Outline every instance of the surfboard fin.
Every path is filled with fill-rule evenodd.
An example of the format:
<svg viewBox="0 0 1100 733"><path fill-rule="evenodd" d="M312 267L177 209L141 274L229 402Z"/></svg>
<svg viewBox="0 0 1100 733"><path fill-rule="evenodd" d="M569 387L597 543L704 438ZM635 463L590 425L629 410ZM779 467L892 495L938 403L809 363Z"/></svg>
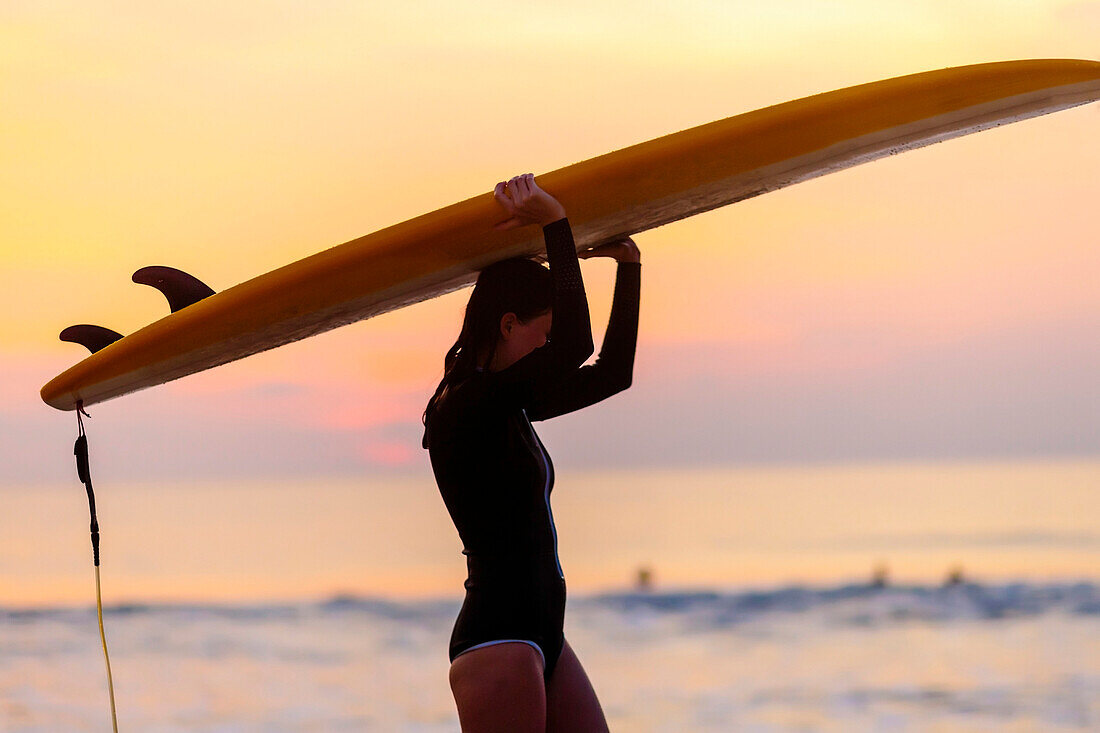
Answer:
<svg viewBox="0 0 1100 733"><path fill-rule="evenodd" d="M110 329L95 325L82 324L68 327L60 333L60 340L79 344L84 346L94 353L122 338L122 335Z"/></svg>
<svg viewBox="0 0 1100 733"><path fill-rule="evenodd" d="M131 278L135 283L146 284L159 290L166 298L173 313L214 294L214 290L190 274L174 268L163 266L147 266L136 271Z"/></svg>

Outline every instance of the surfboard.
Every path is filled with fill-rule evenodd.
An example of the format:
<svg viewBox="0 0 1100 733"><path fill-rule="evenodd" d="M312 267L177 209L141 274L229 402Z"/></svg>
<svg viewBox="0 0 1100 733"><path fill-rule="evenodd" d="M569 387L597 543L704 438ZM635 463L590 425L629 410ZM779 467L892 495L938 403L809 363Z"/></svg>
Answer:
<svg viewBox="0 0 1100 733"><path fill-rule="evenodd" d="M536 176L539 185L563 203L579 250L892 154L1100 99L1100 62L1079 60L1026 60L982 64L920 73L832 91L745 113L641 143ZM481 268L507 257L536 254L544 248L540 228L533 226L503 232L492 229L502 211L488 192L331 248L212 295L176 271L191 293L171 314L125 337L100 327L78 327L68 335L75 340L87 334L92 354L49 382L40 390L44 402L60 410L72 410L140 390L456 290L473 282Z"/></svg>

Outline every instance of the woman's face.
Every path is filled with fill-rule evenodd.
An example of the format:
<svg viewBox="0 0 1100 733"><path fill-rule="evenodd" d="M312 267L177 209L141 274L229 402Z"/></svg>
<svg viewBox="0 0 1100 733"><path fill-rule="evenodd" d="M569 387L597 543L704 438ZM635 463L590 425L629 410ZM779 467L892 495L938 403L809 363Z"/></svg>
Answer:
<svg viewBox="0 0 1100 733"><path fill-rule="evenodd" d="M552 321L552 310L523 323L511 313L505 314L501 322L501 340L494 355L491 371L501 371L546 343L550 333Z"/></svg>
<svg viewBox="0 0 1100 733"><path fill-rule="evenodd" d="M525 324L517 320L517 326L522 329L523 356L542 346L548 341L552 323L552 310L532 319Z"/></svg>

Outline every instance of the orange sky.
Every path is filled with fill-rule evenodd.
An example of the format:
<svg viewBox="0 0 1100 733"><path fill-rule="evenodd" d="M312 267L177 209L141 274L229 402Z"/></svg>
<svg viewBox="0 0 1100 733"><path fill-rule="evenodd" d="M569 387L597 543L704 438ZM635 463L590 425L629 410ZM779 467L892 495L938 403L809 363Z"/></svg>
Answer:
<svg viewBox="0 0 1100 733"><path fill-rule="evenodd" d="M0 16L3 199L0 210L0 349L8 377L0 387L9 481L52 481L63 475L44 444L64 443L72 421L36 400L39 386L83 355L55 335L72 322L100 323L126 333L165 313L161 295L128 282L132 271L149 263L179 266L221 289L313 252L483 191L512 173L545 171L677 130L810 93L945 66L1016 58L1091 57L1100 28L1100 2L735 3L698 0L672 3L287 3L268 5L264 13L220 3L9 4ZM671 461L847 459L865 456L1023 455L1095 453L1100 289L1095 218L1098 107L1092 105L927 148L819 179L640 235L644 284L636 389L619 397L604 418L643 426L614 461L629 464L665 444ZM191 445L209 473L253 474L264 462L237 461L264 425L298 472L347 472L423 461L415 443L419 413L441 372L468 290L105 405L98 410L129 445ZM596 334L603 334L614 269L609 262L584 263ZM729 428L735 413L751 447L727 452L707 437ZM614 451L586 452L562 432L566 455L594 465ZM972 441L936 440L937 424L961 420ZM818 438L840 419L853 435L842 444ZM569 431L600 435L599 416L579 419ZM194 454L167 469L186 476ZM786 396L790 411L773 414L777 398ZM863 407L838 416L860 393ZM1032 424L1008 436L1005 422ZM809 427L789 440L792 421Z"/></svg>

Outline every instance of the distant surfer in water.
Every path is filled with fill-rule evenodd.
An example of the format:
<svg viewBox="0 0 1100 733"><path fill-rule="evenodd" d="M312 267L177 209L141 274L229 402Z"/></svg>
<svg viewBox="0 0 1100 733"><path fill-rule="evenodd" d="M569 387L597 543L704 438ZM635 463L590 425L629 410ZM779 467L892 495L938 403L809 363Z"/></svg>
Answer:
<svg viewBox="0 0 1100 733"><path fill-rule="evenodd" d="M466 597L450 638L450 679L463 731L606 731L608 723L582 665L562 634L566 593L550 502L555 470L531 424L583 408L630 387L636 342L641 268L639 248L627 237L577 253L564 207L527 174L496 185L494 196L506 214L497 229L542 225L550 269L528 258L515 258L492 264L481 272L467 305L460 335L445 357L444 376L424 411L424 440L440 492L461 538L467 560ZM582 367L594 350L588 307L577 257L612 256L618 263L611 317L597 361Z"/></svg>

